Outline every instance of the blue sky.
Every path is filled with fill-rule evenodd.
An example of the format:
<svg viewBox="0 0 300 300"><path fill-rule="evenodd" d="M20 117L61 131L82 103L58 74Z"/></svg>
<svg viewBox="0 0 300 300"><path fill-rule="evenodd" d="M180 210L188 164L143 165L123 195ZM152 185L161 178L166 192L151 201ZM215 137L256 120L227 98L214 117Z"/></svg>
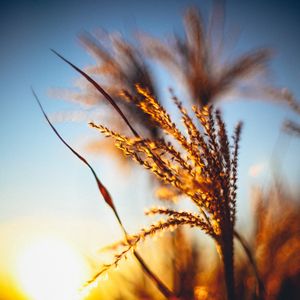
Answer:
<svg viewBox="0 0 300 300"><path fill-rule="evenodd" d="M92 30L100 27L110 31L120 31L127 36L138 28L159 37L175 32L182 32L182 15L184 8L191 4L197 5L206 16L209 11L209 1L111 1L11 1L1 6L0 13L1 46L0 51L1 64L0 79L0 133L1 137L0 160L1 165L0 178L0 222L5 223L22 217L31 217L54 216L58 218L75 217L86 219L93 218L113 230L115 223L109 210L99 198L97 189L90 173L57 139L46 124L30 92L30 85L34 86L42 101L45 108L49 113L71 108L70 104L47 97L47 93L51 87L70 87L78 75L50 52L49 48L55 49L80 66L86 66L92 60L79 45L76 36L82 30ZM281 86L288 87L300 99L299 81L300 73L300 42L298 30L300 26L300 4L293 1L241 1L234 0L225 2L227 30L239 33L238 41L230 56L262 46L274 48L274 59L272 65L274 82ZM250 188L253 184L267 181L267 170L258 178L252 179L248 173L252 165L268 166L274 149L280 153L281 148L287 147L281 161L285 176L293 187L299 178L299 141L278 133L284 118L289 117L296 119L296 115L283 106L257 101L226 102L222 106L230 133L236 121L242 120L246 123L242 137L240 161L240 186L239 207L240 219L247 215ZM140 220L145 203L151 203L152 195L143 193L149 185L143 173L137 170L132 171L131 177L126 174L118 174L117 164L104 157L98 157L87 153L103 181L107 185L115 200L122 216L127 216L131 219ZM94 135L85 123L75 124L57 124L57 128L70 144L85 154L84 143L89 135Z"/></svg>

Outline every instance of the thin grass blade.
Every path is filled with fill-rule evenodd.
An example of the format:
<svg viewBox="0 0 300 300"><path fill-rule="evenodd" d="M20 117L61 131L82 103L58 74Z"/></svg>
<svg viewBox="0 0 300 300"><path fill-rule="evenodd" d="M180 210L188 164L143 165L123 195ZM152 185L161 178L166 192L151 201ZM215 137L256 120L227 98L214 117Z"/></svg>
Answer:
<svg viewBox="0 0 300 300"><path fill-rule="evenodd" d="M42 106L40 101L39 101L38 97L33 89L31 89L34 96L47 122L56 135L66 147L90 169L96 181L99 190L103 198L113 211L116 217L122 228L124 228L117 212L111 196L106 188L102 183L98 177L96 173L92 167L84 157L82 156L71 147L61 136L53 125L49 119Z"/></svg>
<svg viewBox="0 0 300 300"><path fill-rule="evenodd" d="M132 126L122 111L110 95L94 80L87 74L75 65L61 55L59 53L52 49L50 49L52 52L68 64L78 72L90 82L105 98L113 107L119 114L130 129L131 130L135 137L139 138L139 134L136 131Z"/></svg>

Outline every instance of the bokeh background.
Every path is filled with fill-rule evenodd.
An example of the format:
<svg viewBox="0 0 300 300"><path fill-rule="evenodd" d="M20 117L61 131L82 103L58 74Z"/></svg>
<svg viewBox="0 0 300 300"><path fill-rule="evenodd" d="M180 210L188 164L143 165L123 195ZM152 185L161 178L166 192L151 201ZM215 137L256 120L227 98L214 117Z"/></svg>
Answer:
<svg viewBox="0 0 300 300"><path fill-rule="evenodd" d="M16 260L28 242L46 235L59 237L73 245L92 269L98 249L122 236L111 212L101 199L90 171L64 147L47 125L30 91L30 86L34 87L49 115L55 116L57 112L66 112L80 109L72 103L52 98L50 91L57 87L70 88L78 77L72 69L56 57L49 49L53 48L82 68L93 61L79 43L76 35L84 30L89 32L101 27L109 32L120 32L130 39L138 30L162 38L174 32L183 33L182 16L185 8L192 5L200 8L205 18L211 11L211 1L89 1L11 1L1 4L0 13L1 26L0 71L0 238L0 299L26 299L16 275ZM261 99L241 99L233 101L229 98L220 104L230 133L238 119L245 122L240 151L238 203L238 227L248 230L251 223L251 188L255 185L269 183L274 171L274 160L279 161L280 174L288 183L291 191L297 191L300 174L300 140L280 132L283 122L286 118L297 120L297 116L285 105ZM227 0L225 4L226 29L228 43L224 53L229 57L260 47L270 47L273 51L273 57L268 76L273 85L289 89L299 99L300 62L299 58L300 48L299 30L300 24L300 4L296 1L249 1ZM121 216L128 229L133 232L148 222L143 214L144 208L155 201L147 175L139 168L121 168L119 162L108 155L91 153L86 149L86 142L98 135L86 125L88 120L70 122L56 122L55 125L64 138L76 149L86 155L111 193ZM167 99L166 89L172 84L155 65L153 70L161 84L159 93L162 98Z"/></svg>

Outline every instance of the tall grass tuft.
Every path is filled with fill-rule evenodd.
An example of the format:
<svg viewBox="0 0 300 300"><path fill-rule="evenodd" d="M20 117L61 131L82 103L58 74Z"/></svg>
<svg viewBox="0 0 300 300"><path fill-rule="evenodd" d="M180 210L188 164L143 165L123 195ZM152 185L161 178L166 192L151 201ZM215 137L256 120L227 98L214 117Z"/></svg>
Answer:
<svg viewBox="0 0 300 300"><path fill-rule="evenodd" d="M158 140L145 139L140 137L128 137L113 131L101 125L89 124L108 137L113 138L117 147L123 151L125 155L130 157L159 178L164 183L172 185L180 193L188 197L195 205L198 211L194 213L186 211L179 211L162 207L154 207L145 213L152 215L157 214L164 215L166 218L143 229L138 234L130 236L129 242L121 253L116 256L116 260L111 264L114 265L142 240L148 236L152 236L164 230L171 230L182 225L199 228L212 237L216 242L224 267L228 299L234 299L234 262L233 258L234 252L233 246L234 228L236 217L236 193L238 150L241 128L241 122L237 126L233 138L233 150L231 151L228 137L220 111L214 109L210 106L200 107L193 106L194 115L197 119L197 125L181 103L175 97L174 101L181 114L183 123L187 132L187 137L182 133L172 120L169 114L147 90L137 86L137 90L145 99L139 104L141 108L171 140L162 139ZM196 129L200 126L200 130Z"/></svg>

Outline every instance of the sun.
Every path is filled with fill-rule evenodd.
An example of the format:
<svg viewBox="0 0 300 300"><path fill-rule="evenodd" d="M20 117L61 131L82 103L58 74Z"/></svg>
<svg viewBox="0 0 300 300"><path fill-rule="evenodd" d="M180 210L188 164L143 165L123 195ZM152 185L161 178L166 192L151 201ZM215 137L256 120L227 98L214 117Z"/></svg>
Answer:
<svg viewBox="0 0 300 300"><path fill-rule="evenodd" d="M31 300L67 300L82 299L79 292L80 288L85 281L88 275L88 269L87 264L84 259L75 248L63 240L51 237L37 239L32 242L20 252L17 262L17 278L20 283L21 287L25 294L29 296Z"/></svg>

